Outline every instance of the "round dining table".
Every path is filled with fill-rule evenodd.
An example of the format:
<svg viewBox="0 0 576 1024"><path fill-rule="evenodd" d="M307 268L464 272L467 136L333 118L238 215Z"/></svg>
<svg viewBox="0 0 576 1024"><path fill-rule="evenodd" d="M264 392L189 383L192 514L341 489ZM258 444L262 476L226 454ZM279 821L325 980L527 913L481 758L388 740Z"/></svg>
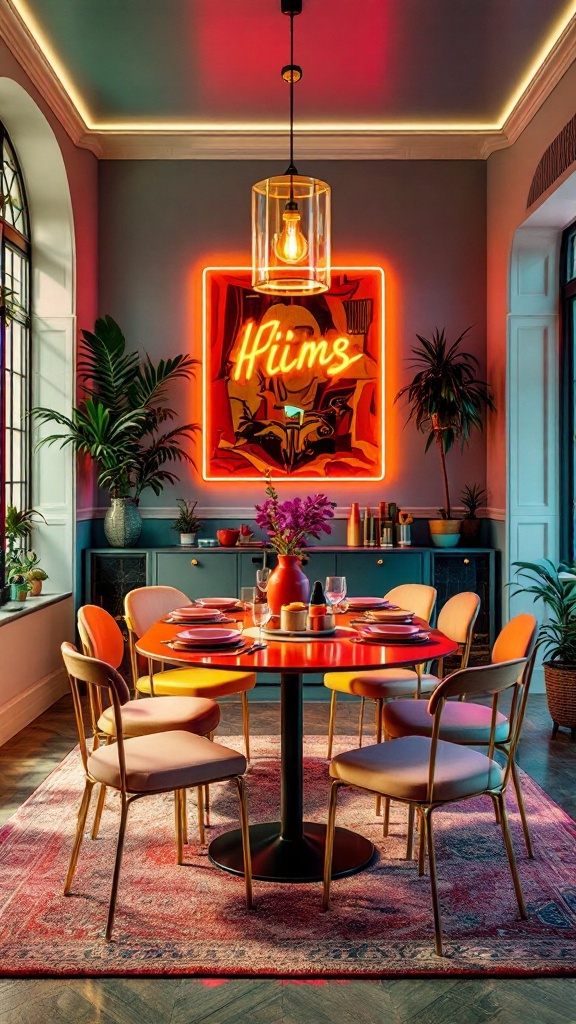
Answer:
<svg viewBox="0 0 576 1024"><path fill-rule="evenodd" d="M281 741L281 820L250 825L253 877L258 880L282 882L310 882L322 880L326 829L324 824L304 820L303 797L303 677L308 674L339 670L369 670L420 665L456 652L458 645L436 629L430 629L429 641L414 643L401 642L388 644L359 642L359 632L348 623L355 617L349 614L337 616L340 624L332 636L293 640L263 634L268 646L249 654L214 651L208 653L173 649L167 645L183 627L159 620L136 642L136 650L146 658L162 662L218 669L249 668L258 673L280 675ZM373 844L366 838L346 828L337 826L334 845L332 878L341 877L355 873L368 866L374 854ZM208 850L210 861L232 874L243 875L243 857L240 828L220 834L211 842Z"/></svg>

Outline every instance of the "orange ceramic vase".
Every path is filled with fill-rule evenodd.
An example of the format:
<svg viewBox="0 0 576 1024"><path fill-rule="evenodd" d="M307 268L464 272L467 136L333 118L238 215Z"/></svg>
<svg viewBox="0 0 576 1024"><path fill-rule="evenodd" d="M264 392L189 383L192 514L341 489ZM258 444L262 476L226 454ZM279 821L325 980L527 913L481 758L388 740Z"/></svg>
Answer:
<svg viewBox="0 0 576 1024"><path fill-rule="evenodd" d="M274 616L279 616L283 604L300 601L308 604L310 589L310 583L301 566L300 558L295 555L278 555L278 564L271 574L268 582L267 593L268 603Z"/></svg>

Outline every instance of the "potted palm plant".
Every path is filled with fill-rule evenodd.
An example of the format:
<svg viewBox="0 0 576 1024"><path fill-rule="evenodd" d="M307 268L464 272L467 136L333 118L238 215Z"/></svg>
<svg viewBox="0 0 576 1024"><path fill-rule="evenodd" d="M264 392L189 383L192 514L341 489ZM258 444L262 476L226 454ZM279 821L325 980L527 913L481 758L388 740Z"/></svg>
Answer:
<svg viewBox="0 0 576 1024"><path fill-rule="evenodd" d="M125 338L118 324L110 316L96 320L94 332L83 331L78 370L82 398L69 417L52 409L38 407L32 412L39 423L56 423L62 430L41 438L36 447L58 443L62 447L69 445L79 454L90 456L98 470L97 485L109 491L111 504L106 513L104 527L107 539L112 546L121 547L135 545L140 534L141 522L138 505L141 494L148 487L158 496L166 483L174 483L179 479L172 467L177 463L194 461L182 444L190 441L199 424L191 423L166 429L177 413L167 404L167 392L178 379L190 379L199 361L183 353L154 365L147 355L143 360L137 352L127 352Z"/></svg>
<svg viewBox="0 0 576 1024"><path fill-rule="evenodd" d="M555 564L545 558L540 562L515 562L519 585L512 596L522 593L533 595L536 602L541 600L550 613L549 620L540 627L537 646L542 648L546 659L544 663L544 676L548 707L554 724L552 735L554 739L560 726L570 728L572 737L576 738L576 567L566 563Z"/></svg>
<svg viewBox="0 0 576 1024"><path fill-rule="evenodd" d="M487 383L477 378L478 361L473 354L460 350L462 341L470 329L466 329L453 343L448 343L444 329L435 329L430 339L417 335L419 346L412 349L413 356L412 365L418 369L411 382L403 387L396 396L395 402L406 394L410 408L407 422L413 419L418 430L427 435L426 451L434 444L439 455L444 501L443 507L439 511L440 519L429 521L432 542L437 546L455 546L459 541L460 520L453 519L446 463L446 455L458 441L462 451L470 439L472 431L483 427L482 414L486 408L494 409L493 396Z"/></svg>
<svg viewBox="0 0 576 1024"><path fill-rule="evenodd" d="M180 534L180 544L189 546L194 545L196 537L196 533L200 530L202 525L200 520L195 514L195 509L198 501L191 502L184 499L177 499L177 503L179 510L179 514L177 518L173 523L171 528Z"/></svg>
<svg viewBox="0 0 576 1024"><path fill-rule="evenodd" d="M473 483L464 487L460 494L460 500L465 510L464 518L462 520L460 533L463 545L474 547L478 545L481 525L481 521L476 514L479 508L486 503L487 497L486 491L477 484Z"/></svg>

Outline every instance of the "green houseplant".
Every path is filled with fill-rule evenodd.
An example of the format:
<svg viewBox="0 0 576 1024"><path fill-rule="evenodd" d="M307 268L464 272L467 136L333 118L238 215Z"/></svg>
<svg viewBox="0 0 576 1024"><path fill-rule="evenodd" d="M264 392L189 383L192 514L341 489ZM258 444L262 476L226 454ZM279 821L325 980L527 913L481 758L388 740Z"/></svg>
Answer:
<svg viewBox="0 0 576 1024"><path fill-rule="evenodd" d="M479 540L481 521L476 514L477 510L487 502L487 492L477 484L473 483L464 487L460 494L460 501L465 510L464 518L461 523L461 538L464 546L477 546Z"/></svg>
<svg viewBox="0 0 576 1024"><path fill-rule="evenodd" d="M26 574L38 565L39 557L33 552L27 552L26 548L37 521L41 520L45 522L43 515L35 509L20 510L15 506L7 505L5 516L5 534L6 550L4 572L5 583L11 587L11 598L23 600L33 588L23 584L32 582ZM36 570L42 574L44 570ZM47 578L45 572L42 578Z"/></svg>
<svg viewBox="0 0 576 1024"><path fill-rule="evenodd" d="M409 405L408 422L413 420L418 430L427 435L425 451L434 444L439 455L444 501L443 507L439 510L440 520L430 520L432 541L439 546L453 546L459 542L460 521L452 519L450 493L445 457L457 442L463 450L469 441L473 430L483 428L482 415L486 408L494 409L493 396L487 383L477 378L478 361L474 355L461 349L462 342L470 328L465 329L452 344L447 341L445 330L436 328L429 339L417 334L419 346L412 349L412 365L418 369L412 380L397 393L395 401L406 395Z"/></svg>
<svg viewBox="0 0 576 1024"><path fill-rule="evenodd" d="M183 444L190 441L199 424L192 423L170 427L177 414L167 403L168 390L177 380L191 378L198 361L183 353L154 364L147 355L142 359L138 352L127 352L125 338L118 324L109 315L96 321L94 332L83 331L78 364L78 376L82 398L69 417L52 409L39 407L32 411L39 423L54 423L61 427L60 431L41 438L36 447L58 443L62 447L69 445L79 454L90 456L98 470L97 485L109 491L112 505L106 514L105 531L111 546L130 546L138 541L141 523L137 506L142 492L149 487L158 496L166 483L174 483L179 479L173 468L176 463L193 461Z"/></svg>
<svg viewBox="0 0 576 1024"><path fill-rule="evenodd" d="M180 534L180 543L183 545L194 545L196 534L202 526L201 520L195 514L195 509L198 501L191 502L184 499L177 499L177 503L179 510L179 514L177 518L173 523L171 528Z"/></svg>
<svg viewBox="0 0 576 1024"><path fill-rule="evenodd" d="M518 587L512 594L532 594L536 602L542 601L549 612L549 620L540 627L537 645L544 652L544 675L548 707L554 723L552 737L556 736L559 726L571 728L572 738L576 737L576 567L567 563L555 564L549 560L545 559L539 562L516 562Z"/></svg>

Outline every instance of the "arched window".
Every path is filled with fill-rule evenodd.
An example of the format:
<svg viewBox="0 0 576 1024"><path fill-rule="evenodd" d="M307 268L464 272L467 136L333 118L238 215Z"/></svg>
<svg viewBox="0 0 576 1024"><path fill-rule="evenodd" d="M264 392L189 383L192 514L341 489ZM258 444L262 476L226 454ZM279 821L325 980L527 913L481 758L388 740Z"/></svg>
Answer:
<svg viewBox="0 0 576 1024"><path fill-rule="evenodd" d="M30 464L31 460L29 418L31 388L30 291L30 225L23 178L14 149L5 128L0 121L0 285L1 289L0 316L1 423L0 435L3 445L1 465L3 481L3 514L8 503L24 510L30 506Z"/></svg>
<svg viewBox="0 0 576 1024"><path fill-rule="evenodd" d="M565 230L562 238L560 279L561 287L562 339L560 390L560 433L561 441L560 456L561 478L560 526L561 532L560 554L563 559L572 561L576 554L576 451L574 438L576 417L576 222Z"/></svg>

